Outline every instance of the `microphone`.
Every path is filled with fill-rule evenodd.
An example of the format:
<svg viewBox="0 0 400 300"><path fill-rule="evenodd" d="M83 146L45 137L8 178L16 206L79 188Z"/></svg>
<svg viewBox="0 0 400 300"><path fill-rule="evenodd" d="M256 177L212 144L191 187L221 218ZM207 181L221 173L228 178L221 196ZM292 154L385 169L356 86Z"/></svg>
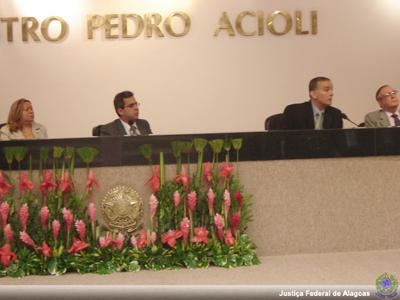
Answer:
<svg viewBox="0 0 400 300"><path fill-rule="evenodd" d="M348 117L345 113L341 113L342 120L343 119L344 119L348 121L357 127L361 127L359 126L361 125L357 124L348 118Z"/></svg>

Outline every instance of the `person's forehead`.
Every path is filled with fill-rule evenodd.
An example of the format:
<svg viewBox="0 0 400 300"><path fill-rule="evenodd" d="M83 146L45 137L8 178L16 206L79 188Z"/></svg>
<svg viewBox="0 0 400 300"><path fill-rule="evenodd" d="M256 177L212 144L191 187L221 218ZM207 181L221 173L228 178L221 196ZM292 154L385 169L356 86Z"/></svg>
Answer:
<svg viewBox="0 0 400 300"><path fill-rule="evenodd" d="M136 100L134 96L130 96L132 97L128 97L123 99L125 104L129 104L137 102L136 101Z"/></svg>
<svg viewBox="0 0 400 300"><path fill-rule="evenodd" d="M380 92L379 91L379 95L382 95L386 93L394 91L393 90L393 88L389 86L382 88Z"/></svg>
<svg viewBox="0 0 400 300"><path fill-rule="evenodd" d="M325 80L323 81L319 81L317 85L318 87L322 88L327 87L331 87L333 86L331 81L329 80Z"/></svg>

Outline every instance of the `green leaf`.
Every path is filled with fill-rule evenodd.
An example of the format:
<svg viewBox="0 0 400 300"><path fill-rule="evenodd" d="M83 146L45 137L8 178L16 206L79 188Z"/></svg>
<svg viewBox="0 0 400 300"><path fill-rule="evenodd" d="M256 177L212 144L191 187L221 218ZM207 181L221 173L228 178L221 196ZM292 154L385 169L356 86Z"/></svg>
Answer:
<svg viewBox="0 0 400 300"><path fill-rule="evenodd" d="M145 159L149 161L149 163L152 159L152 146L149 144L144 144L139 146L139 151Z"/></svg>
<svg viewBox="0 0 400 300"><path fill-rule="evenodd" d="M78 148L76 152L77 152L80 158L87 164L89 164L94 161L94 160L99 153L99 150L93 147L82 147Z"/></svg>
<svg viewBox="0 0 400 300"><path fill-rule="evenodd" d="M228 139L229 138L225 139L224 143L224 147L225 151L230 151L231 147L231 140L230 138Z"/></svg>
<svg viewBox="0 0 400 300"><path fill-rule="evenodd" d="M211 147L213 152L217 154L221 153L224 142L222 139L215 139L210 141L209 142L209 143Z"/></svg>
<svg viewBox="0 0 400 300"><path fill-rule="evenodd" d="M28 148L20 146L22 147L14 147L14 155L17 162L21 162L24 158L27 152L27 149Z"/></svg>
<svg viewBox="0 0 400 300"><path fill-rule="evenodd" d="M175 158L180 158L182 153L183 145L181 141L173 141L172 143L171 141L172 152Z"/></svg>
<svg viewBox="0 0 400 300"><path fill-rule="evenodd" d="M74 157L75 151L74 147L67 146L65 149L64 153L64 157L68 160L70 160Z"/></svg>
<svg viewBox="0 0 400 300"><path fill-rule="evenodd" d="M8 164L12 164L15 154L14 149L14 147L4 147L3 150L3 152L5 156L5 158Z"/></svg>
<svg viewBox="0 0 400 300"><path fill-rule="evenodd" d="M235 151L239 151L241 149L243 140L242 138L239 138L235 139L230 140L232 141L232 145Z"/></svg>
<svg viewBox="0 0 400 300"><path fill-rule="evenodd" d="M56 159L62 158L61 157L64 150L62 147L57 147L56 145L53 149L53 158Z"/></svg>
<svg viewBox="0 0 400 300"><path fill-rule="evenodd" d="M182 152L186 154L188 154L192 151L193 143L192 141L183 141L182 144Z"/></svg>
<svg viewBox="0 0 400 300"><path fill-rule="evenodd" d="M197 152L203 152L206 145L207 145L208 141L206 139L200 138L196 138L193 140L194 146Z"/></svg>
<svg viewBox="0 0 400 300"><path fill-rule="evenodd" d="M134 261L130 262L128 266L128 270L132 272L136 272L140 271L141 268L139 262L137 261Z"/></svg>
<svg viewBox="0 0 400 300"><path fill-rule="evenodd" d="M46 161L47 159L48 161L49 155L49 148L47 147L40 147L40 160Z"/></svg>

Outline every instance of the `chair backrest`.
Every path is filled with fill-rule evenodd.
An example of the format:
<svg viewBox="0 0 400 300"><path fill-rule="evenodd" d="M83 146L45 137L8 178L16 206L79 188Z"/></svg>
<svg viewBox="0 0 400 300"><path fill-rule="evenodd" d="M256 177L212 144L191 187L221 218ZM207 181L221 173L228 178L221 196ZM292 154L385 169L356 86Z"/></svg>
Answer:
<svg viewBox="0 0 400 300"><path fill-rule="evenodd" d="M265 130L277 130L282 129L283 112L278 114L275 114L268 117L265 121Z"/></svg>
<svg viewBox="0 0 400 300"><path fill-rule="evenodd" d="M92 128L92 136L100 136L101 126L103 125L98 125Z"/></svg>
<svg viewBox="0 0 400 300"><path fill-rule="evenodd" d="M8 123L1 123L0 125L0 129L7 124Z"/></svg>

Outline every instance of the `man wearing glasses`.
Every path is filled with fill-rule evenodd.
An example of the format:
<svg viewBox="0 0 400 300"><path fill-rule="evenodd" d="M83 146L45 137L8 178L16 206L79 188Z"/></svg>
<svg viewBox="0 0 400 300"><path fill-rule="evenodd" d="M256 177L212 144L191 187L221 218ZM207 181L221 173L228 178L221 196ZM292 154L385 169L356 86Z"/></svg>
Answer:
<svg viewBox="0 0 400 300"><path fill-rule="evenodd" d="M119 118L107 124L100 126L100 136L133 136L146 135L153 134L151 130L150 125L147 121L143 119L139 119L139 107L140 103L137 102L134 95L131 91L124 91L117 94L114 99L114 107L117 114Z"/></svg>
<svg viewBox="0 0 400 300"><path fill-rule="evenodd" d="M393 89L390 85L382 85L377 91L375 96L378 103L381 109L373 112L368 113L365 117L365 127L396 127L400 126L399 112L398 111L399 101L397 95L398 91Z"/></svg>

